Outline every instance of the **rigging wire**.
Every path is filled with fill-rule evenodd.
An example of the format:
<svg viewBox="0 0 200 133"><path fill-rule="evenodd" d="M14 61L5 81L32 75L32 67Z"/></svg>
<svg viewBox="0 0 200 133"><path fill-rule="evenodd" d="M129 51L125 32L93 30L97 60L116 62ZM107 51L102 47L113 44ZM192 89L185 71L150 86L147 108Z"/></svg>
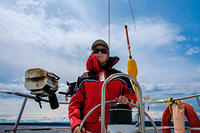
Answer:
<svg viewBox="0 0 200 133"><path fill-rule="evenodd" d="M111 35L110 30L110 11L111 9L110 4L110 0L108 0L108 45L110 49L110 35L111 37L110 33ZM136 30L135 16L134 18L134 16L133 7L131 3L131 0L128 0L131 11L131 15L133 20L134 27L134 31L133 32L137 31Z"/></svg>
<svg viewBox="0 0 200 133"><path fill-rule="evenodd" d="M108 45L110 49L110 0L108 0Z"/></svg>
<svg viewBox="0 0 200 133"><path fill-rule="evenodd" d="M131 0L127 0L129 1L129 5L131 10L131 14L133 19L134 27L134 33L136 30L136 26L134 14L133 9L131 2Z"/></svg>

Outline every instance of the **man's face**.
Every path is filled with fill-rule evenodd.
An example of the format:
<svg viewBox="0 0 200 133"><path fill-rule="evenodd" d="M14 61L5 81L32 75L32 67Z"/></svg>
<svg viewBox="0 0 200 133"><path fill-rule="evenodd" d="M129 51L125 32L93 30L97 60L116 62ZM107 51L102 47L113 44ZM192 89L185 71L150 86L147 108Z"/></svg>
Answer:
<svg viewBox="0 0 200 133"><path fill-rule="evenodd" d="M96 53L93 54L96 55L97 61L98 61L100 65L105 65L109 57L108 58L108 53L104 53L100 51ZM94 48L93 52L95 50L103 49L107 51L107 50L104 46L100 45L98 45Z"/></svg>

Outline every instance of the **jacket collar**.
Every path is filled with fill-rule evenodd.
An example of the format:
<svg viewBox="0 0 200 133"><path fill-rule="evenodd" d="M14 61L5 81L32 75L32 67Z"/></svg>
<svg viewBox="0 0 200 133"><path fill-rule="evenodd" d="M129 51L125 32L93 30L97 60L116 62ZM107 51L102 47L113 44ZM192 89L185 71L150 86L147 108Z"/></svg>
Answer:
<svg viewBox="0 0 200 133"><path fill-rule="evenodd" d="M119 57L109 57L109 58L106 64L105 65L100 67L100 66L96 58L97 57L91 54L88 58L86 64L86 69L90 72L99 72L103 70L108 70L112 69L113 66L119 61Z"/></svg>
<svg viewBox="0 0 200 133"><path fill-rule="evenodd" d="M115 56L113 57L109 57L108 61L107 62L104 66L100 67L100 68L105 70L109 69L113 69L111 68L119 61L119 57Z"/></svg>

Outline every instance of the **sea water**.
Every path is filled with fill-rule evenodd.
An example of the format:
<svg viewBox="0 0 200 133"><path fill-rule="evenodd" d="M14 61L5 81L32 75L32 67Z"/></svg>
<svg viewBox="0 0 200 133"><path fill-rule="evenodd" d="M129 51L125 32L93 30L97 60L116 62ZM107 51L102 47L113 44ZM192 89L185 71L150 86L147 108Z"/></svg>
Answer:
<svg viewBox="0 0 200 133"><path fill-rule="evenodd" d="M18 133L71 133L70 129L68 128L67 130L65 127L51 126L18 126L19 131L18 129L17 132ZM9 132L7 133L12 133L12 131L10 130L12 130L14 126L8 125L0 125L0 133ZM20 130L22 129L28 129L26 130Z"/></svg>
<svg viewBox="0 0 200 133"><path fill-rule="evenodd" d="M52 126L44 125L46 126L42 125L31 126L29 125L19 125L18 128L19 130L17 130L17 133L71 133L70 128L69 130L69 126L65 127L67 126ZM12 133L11 129L12 130L14 126L12 125L1 125L0 123L0 133ZM153 130L145 130L146 133L154 133L156 132L152 129ZM33 130L20 130L21 129L35 129ZM185 133L190 133L190 131L186 130ZM157 130L160 132L158 133L162 133L162 130ZM173 129L172 131L171 129L172 133L174 133ZM41 130L36 130L39 129Z"/></svg>
<svg viewBox="0 0 200 133"><path fill-rule="evenodd" d="M60 130L38 130L40 131L34 130L30 131L28 130L18 130L17 133L70 133L72 132L68 129L62 129L64 130L58 129ZM43 127L39 126L19 126L18 129L34 129L32 128L37 129L38 129L45 128L43 129L48 128L65 128L63 127L47 126L41 126ZM7 131L10 130L14 127L13 126L7 125L8 126L4 125L0 125L0 133L4 133L4 132L8 133L12 133L12 131ZM153 130L150 130L146 131L146 133L155 133L155 131ZM159 133L163 132L161 130L160 129Z"/></svg>

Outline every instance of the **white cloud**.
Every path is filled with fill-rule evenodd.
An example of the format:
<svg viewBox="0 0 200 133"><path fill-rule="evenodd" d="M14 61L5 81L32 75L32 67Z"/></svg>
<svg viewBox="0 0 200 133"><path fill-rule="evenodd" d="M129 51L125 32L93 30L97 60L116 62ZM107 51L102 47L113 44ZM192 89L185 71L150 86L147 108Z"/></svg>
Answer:
<svg viewBox="0 0 200 133"><path fill-rule="evenodd" d="M39 0L36 1L32 0L27 0L29 1L25 0L17 0L16 3L17 7L21 7L19 8L23 10L30 9L30 7L32 7L37 8L38 6L38 8L43 7L46 5L45 1Z"/></svg>
<svg viewBox="0 0 200 133"><path fill-rule="evenodd" d="M132 23L128 22L128 28L130 44L131 44L131 48L140 48L151 49L156 48L160 46L170 45L176 41L177 41L177 37L176 37L179 32L179 29L173 25L169 24L167 21L161 20L157 18L138 18L138 20L136 22L136 30L134 33L134 26ZM121 21L122 21L121 23L111 24L111 48L115 49L113 50L118 50L122 48L127 49L125 29L124 28L124 23L127 23L120 20ZM183 39L184 36L180 36L178 37ZM124 51L119 51L122 52Z"/></svg>
<svg viewBox="0 0 200 133"><path fill-rule="evenodd" d="M68 117L68 106L65 104L59 106L59 108L54 110L50 109L50 105L48 103L42 102L42 109L40 109L39 104L33 100L29 99L28 99L22 116L21 121L26 122L33 122L37 121L42 122L50 122L54 121L59 122L65 122L69 121ZM17 118L20 108L23 102L23 99L9 98L7 100L0 98L0 103L1 107L0 114L0 120L6 120L6 122L15 122Z"/></svg>
<svg viewBox="0 0 200 133"><path fill-rule="evenodd" d="M198 47L193 47L188 50L186 52L187 55L191 55L196 54L200 52L200 48Z"/></svg>
<svg viewBox="0 0 200 133"><path fill-rule="evenodd" d="M144 18L146 19L141 19L136 23L137 29L135 35L135 42L138 46L142 46L155 47L163 45L168 45L175 41L176 39L176 34L178 33L178 29L174 26L166 22L155 18L150 18L152 19Z"/></svg>
<svg viewBox="0 0 200 133"><path fill-rule="evenodd" d="M200 65L197 69L198 72L200 72Z"/></svg>
<svg viewBox="0 0 200 133"><path fill-rule="evenodd" d="M0 91L5 92L14 92L12 93L18 92L24 94L31 95L31 92L32 91L27 90L24 86L24 83L17 83L13 82L15 83L7 83L9 84L4 83L0 83ZM60 92L67 92L68 90L68 85L67 87L66 83L59 83L58 90L57 89L56 94L58 101L65 101L65 95L57 93ZM17 95L4 93L0 93L1 97L6 99L11 97L15 97L19 98L19 100L23 98L23 97ZM44 97L44 99L49 99L46 97ZM34 95L32 95L32 96L36 96Z"/></svg>
<svg viewBox="0 0 200 133"><path fill-rule="evenodd" d="M144 88L145 88L145 90L149 91L154 90L154 85L152 84L145 83L141 83L141 87Z"/></svg>
<svg viewBox="0 0 200 133"><path fill-rule="evenodd" d="M0 31L2 35L0 38L1 45L1 49L2 53L1 54L0 59L14 66L16 65L18 66L27 68L36 66L40 66L60 73L64 73L70 69L70 73L65 74L70 76L77 73L75 71L83 69L82 62L73 61L73 56L82 56L88 53L79 54L78 48L84 52L87 51L86 48L88 48L88 42L89 38L95 38L93 33L86 33L89 31L85 31L85 28L80 25L80 27L75 27L69 31L64 31L60 25L64 25L70 29L73 24L78 21L67 19L68 21L55 18L47 19L47 20L39 15L38 17L33 14L27 14L23 12L17 11L4 7L0 7L0 16L4 19L0 23L1 29ZM62 57L58 56L60 52L64 56ZM73 63L74 67L70 67ZM82 69L79 69L81 65Z"/></svg>
<svg viewBox="0 0 200 133"><path fill-rule="evenodd" d="M166 89L170 89L174 87L175 85L172 83L166 82L168 83L158 83L157 86L159 88Z"/></svg>
<svg viewBox="0 0 200 133"><path fill-rule="evenodd" d="M3 83L0 83L0 90L7 91L11 91L11 92L15 91L20 92L25 92L24 84L17 84L11 83L7 84Z"/></svg>
<svg viewBox="0 0 200 133"><path fill-rule="evenodd" d="M186 41L187 40L185 36L181 35L179 36L177 36L177 41L181 41L179 42L183 41Z"/></svg>
<svg viewBox="0 0 200 133"><path fill-rule="evenodd" d="M183 57L179 56L178 57L174 57L167 59L170 61L182 62L187 61L187 59Z"/></svg>
<svg viewBox="0 0 200 133"><path fill-rule="evenodd" d="M0 60L4 61L11 65L16 66L14 65L27 69L33 67L40 67L59 74L63 78L67 78L72 79L73 75L76 75L80 72L84 71L85 67L85 60L88 55L90 45L95 38L107 38L107 26L100 26L100 23L91 24L92 26L88 28L87 22L72 16L72 15L66 14L60 18L57 16L49 16L47 8L50 3L44 2L43 3L32 1L27 2L23 0L22 1L18 1L15 8L9 8L4 6L0 6L0 17L4 19L0 23L0 32L2 36L0 37L1 49ZM166 22L157 20L153 19L141 19L138 21L136 35L132 37L135 39L134 47L142 47L150 44L150 48L162 45L165 45L175 40L174 36L177 32ZM126 48L125 34L121 28L121 24L112 24L111 27L112 32L111 37L111 46L112 50L121 56L125 56L128 52L124 51L118 52L119 49ZM86 6L79 3L78 7L82 7L76 12L81 16L87 16L88 11L84 12L85 15L81 15ZM76 4L71 1L70 2L68 2L72 5ZM37 9L37 13L33 11L35 7ZM130 39L132 34L130 30ZM98 25L98 27L94 27L94 25Z"/></svg>
<svg viewBox="0 0 200 133"><path fill-rule="evenodd" d="M176 81L170 80L169 81L153 83L151 83L145 82L147 83L142 82L141 85L143 91L143 95L147 95L151 97L149 98L152 100L159 100L172 97L176 98L181 97L197 94L199 93L200 86L199 88L200 83L198 81L194 82L194 81L189 84L187 82L185 83L180 83L184 81L181 81L181 82L177 80Z"/></svg>
<svg viewBox="0 0 200 133"><path fill-rule="evenodd" d="M192 86L193 90L196 90L197 94L200 89L200 82L193 82L191 85L191 88Z"/></svg>
<svg viewBox="0 0 200 133"><path fill-rule="evenodd" d="M158 120L156 121L161 120L163 112L164 111L149 111L151 112L147 112L150 117L154 120Z"/></svg>

